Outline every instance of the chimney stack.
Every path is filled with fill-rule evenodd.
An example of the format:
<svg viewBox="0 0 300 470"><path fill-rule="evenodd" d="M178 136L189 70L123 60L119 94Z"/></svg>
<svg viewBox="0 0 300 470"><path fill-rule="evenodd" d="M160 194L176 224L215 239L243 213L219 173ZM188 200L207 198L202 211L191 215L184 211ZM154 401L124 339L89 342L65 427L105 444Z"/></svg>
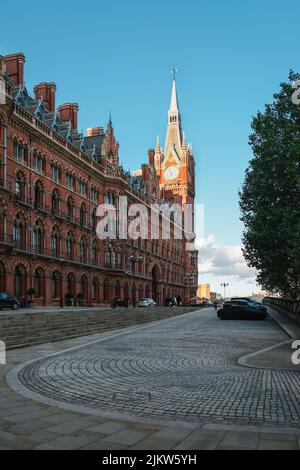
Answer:
<svg viewBox="0 0 300 470"><path fill-rule="evenodd" d="M79 107L77 103L67 103L62 105L58 106L58 110L60 117L60 119L64 122L71 121L73 131L77 131L77 123L78 111Z"/></svg>
<svg viewBox="0 0 300 470"><path fill-rule="evenodd" d="M88 128L87 131L87 135L88 137L93 136L102 135L104 132L103 127L97 127L95 128Z"/></svg>
<svg viewBox="0 0 300 470"><path fill-rule="evenodd" d="M3 74L4 76L6 70L6 66L4 61L4 57L0 55L0 76L3 77Z"/></svg>
<svg viewBox="0 0 300 470"><path fill-rule="evenodd" d="M148 152L148 157L149 165L153 166L154 164L155 150L153 149L149 149Z"/></svg>
<svg viewBox="0 0 300 470"><path fill-rule="evenodd" d="M55 111L55 101L56 85L54 82L48 83L44 82L35 86L34 89L35 99L39 101L42 97L48 111L53 112Z"/></svg>
<svg viewBox="0 0 300 470"><path fill-rule="evenodd" d="M24 83L24 68L25 58L24 53L20 52L18 53L12 54L4 56L3 59L5 63L6 67L6 70L8 75L15 85L16 86L23 85Z"/></svg>
<svg viewBox="0 0 300 470"><path fill-rule="evenodd" d="M142 170L142 177L144 181L147 181L149 179L150 175L150 169L149 165L145 164L142 164L141 168Z"/></svg>

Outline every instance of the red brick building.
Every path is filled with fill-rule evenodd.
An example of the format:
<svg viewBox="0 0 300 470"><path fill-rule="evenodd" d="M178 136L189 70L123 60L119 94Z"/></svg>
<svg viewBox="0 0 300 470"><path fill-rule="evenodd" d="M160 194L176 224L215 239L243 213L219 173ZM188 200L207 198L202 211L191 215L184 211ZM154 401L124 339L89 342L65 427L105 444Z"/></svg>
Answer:
<svg viewBox="0 0 300 470"><path fill-rule="evenodd" d="M55 108L56 83L41 83L34 87L34 97L30 96L24 82L24 54L19 53L0 57L0 131L0 291L9 291L25 304L29 287L35 289L34 300L36 305L56 305L77 302L87 305L109 304L115 296L127 298L134 302L143 297L153 297L162 305L165 298L179 295L186 302L197 293L197 252L186 252L186 240L139 239L135 240L100 240L96 233L98 219L96 213L99 203L112 203L118 209L119 195L126 195L130 204L139 203L150 209L150 205L165 200L178 202L183 206L194 201L195 191L194 162L191 147L187 147L181 127L174 80L168 128L169 138L164 154L158 144L155 150L149 150L148 161L137 174L131 175L120 166L118 154L119 145L115 137L111 119L105 129L101 127L88 129L86 136L78 131L78 103L67 103ZM172 134L176 140L176 145L172 144Z"/></svg>

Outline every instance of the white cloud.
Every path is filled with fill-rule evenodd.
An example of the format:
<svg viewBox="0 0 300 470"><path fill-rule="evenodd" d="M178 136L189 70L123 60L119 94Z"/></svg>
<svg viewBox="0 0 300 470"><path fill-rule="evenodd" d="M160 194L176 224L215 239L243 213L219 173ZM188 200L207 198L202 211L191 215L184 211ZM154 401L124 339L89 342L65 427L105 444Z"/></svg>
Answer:
<svg viewBox="0 0 300 470"><path fill-rule="evenodd" d="M202 276L207 274L217 276L231 277L235 279L235 281L243 281L252 284L255 280L256 273L254 269L248 267L242 253L241 246L239 245L221 245L217 243L214 235L209 235L207 238L198 240L196 243L199 251L199 274Z"/></svg>

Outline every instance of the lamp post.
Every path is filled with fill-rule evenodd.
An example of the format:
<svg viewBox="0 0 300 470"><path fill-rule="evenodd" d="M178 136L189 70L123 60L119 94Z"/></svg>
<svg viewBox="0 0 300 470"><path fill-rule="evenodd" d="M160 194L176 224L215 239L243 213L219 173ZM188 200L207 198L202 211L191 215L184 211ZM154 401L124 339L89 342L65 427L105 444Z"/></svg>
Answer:
<svg viewBox="0 0 300 470"><path fill-rule="evenodd" d="M131 254L131 255L128 256L128 262L132 264L132 266L129 273L131 275L132 279L135 277L135 270L136 269L132 270L132 267L134 267L134 263L141 261L144 261L144 257L141 255L136 256ZM131 287L132 303L134 308L136 305L136 291L134 291L134 295L132 295L132 285Z"/></svg>
<svg viewBox="0 0 300 470"><path fill-rule="evenodd" d="M224 289L224 302L226 298L226 287L230 286L228 285L230 284L223 282L225 283L221 283L221 287L225 288Z"/></svg>
<svg viewBox="0 0 300 470"><path fill-rule="evenodd" d="M190 304L191 300L191 287L194 285L195 281L195 275L190 273L186 275L186 284L188 288L188 299L186 299Z"/></svg>
<svg viewBox="0 0 300 470"><path fill-rule="evenodd" d="M137 256L131 255L128 256L128 261L133 265L135 262L144 261L144 257L141 255ZM131 269L131 272L132 276L136 275L135 274L135 270L134 270L133 274Z"/></svg>

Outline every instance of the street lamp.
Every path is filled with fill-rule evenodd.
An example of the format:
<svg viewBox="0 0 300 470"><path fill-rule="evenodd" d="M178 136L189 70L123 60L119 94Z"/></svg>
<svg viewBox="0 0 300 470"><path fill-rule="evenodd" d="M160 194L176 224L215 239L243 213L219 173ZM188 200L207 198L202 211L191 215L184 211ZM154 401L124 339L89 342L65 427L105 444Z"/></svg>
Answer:
<svg viewBox="0 0 300 470"><path fill-rule="evenodd" d="M129 255L128 258L128 260L132 265L134 268L134 263L144 261L144 257L141 255L137 256L133 255ZM135 273L136 272L132 272L132 267L130 271L133 276Z"/></svg>
<svg viewBox="0 0 300 470"><path fill-rule="evenodd" d="M228 285L230 284L223 282L225 283L221 283L221 287L225 288L224 289L224 302L226 298L226 287L230 286Z"/></svg>
<svg viewBox="0 0 300 470"><path fill-rule="evenodd" d="M191 290L193 285L194 287L195 281L195 275L191 273L190 273L186 275L185 280L186 281L186 285L188 288L188 298L185 299L189 302L191 301Z"/></svg>
<svg viewBox="0 0 300 470"><path fill-rule="evenodd" d="M144 261L144 257L141 255L136 256L132 254L128 256L128 262L131 263L131 267L129 272L126 273L130 275L131 275L133 280L136 273L135 274L135 269L134 267L136 262L140 262ZM134 296L132 293L132 289L131 287L132 301L133 307L137 306L136 305L136 293L134 290Z"/></svg>

